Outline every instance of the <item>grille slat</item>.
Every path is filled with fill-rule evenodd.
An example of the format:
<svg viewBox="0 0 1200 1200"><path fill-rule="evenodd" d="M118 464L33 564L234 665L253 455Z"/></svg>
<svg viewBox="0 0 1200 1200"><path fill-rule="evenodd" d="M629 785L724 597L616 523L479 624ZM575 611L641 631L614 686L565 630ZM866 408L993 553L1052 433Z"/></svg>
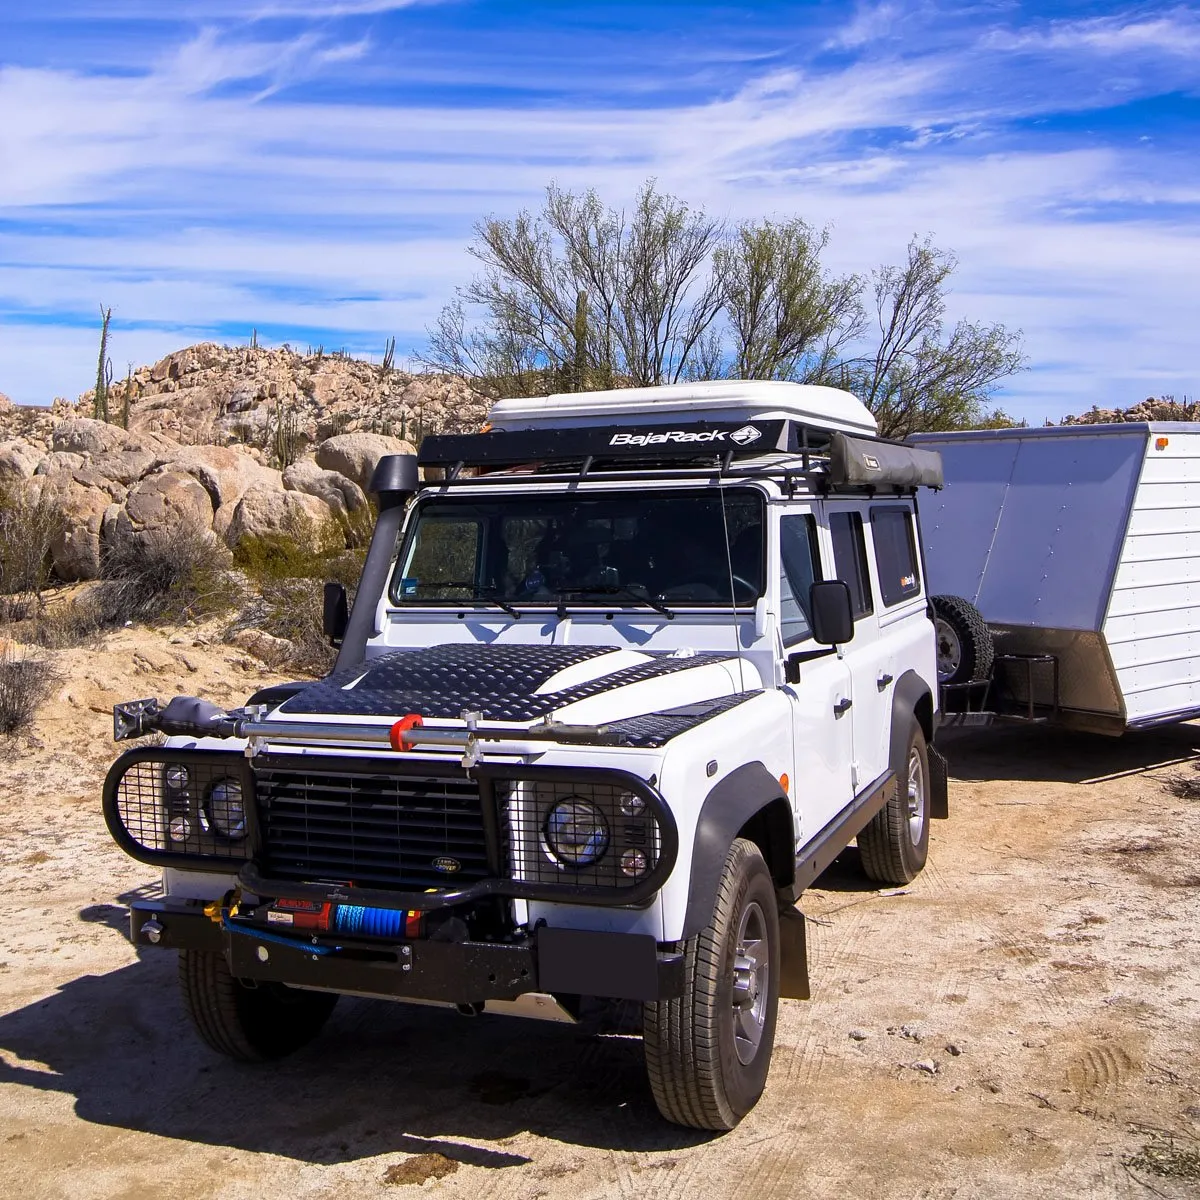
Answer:
<svg viewBox="0 0 1200 1200"><path fill-rule="evenodd" d="M298 881L343 880L359 885L411 890L460 885L486 878L489 874L478 786L461 779L432 779L347 773L307 773L265 768L256 772L256 793L264 842L264 870L268 876ZM438 871L432 864L439 857L455 858L460 868L453 872Z"/></svg>

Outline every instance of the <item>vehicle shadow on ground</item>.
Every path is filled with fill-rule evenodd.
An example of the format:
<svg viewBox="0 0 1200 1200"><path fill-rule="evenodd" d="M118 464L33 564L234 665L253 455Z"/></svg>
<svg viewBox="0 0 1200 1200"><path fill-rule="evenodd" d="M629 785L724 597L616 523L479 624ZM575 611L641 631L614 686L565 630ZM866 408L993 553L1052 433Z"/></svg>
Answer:
<svg viewBox="0 0 1200 1200"><path fill-rule="evenodd" d="M343 998L320 1039L291 1058L258 1066L233 1063L208 1050L193 1033L176 986L174 953L149 951L140 961L108 974L79 977L40 1001L0 1017L0 1082L74 1095L76 1115L86 1121L210 1145L280 1155L316 1164L352 1161L390 1152L437 1152L465 1163L495 1168L525 1164L528 1157L473 1143L497 1143L526 1131L564 1143L633 1151L671 1150L700 1144L714 1135L672 1127L657 1114L646 1079L640 1038L598 1033L583 1027L492 1016L468 1018L449 1010Z"/></svg>
<svg viewBox="0 0 1200 1200"><path fill-rule="evenodd" d="M1132 775L1174 765L1188 777L1200 763L1200 724L1178 724L1150 730L1130 732L1119 738L1040 727L997 727L981 730L947 731L938 735L937 746L948 760L951 780L976 781L1008 780L1013 781L1086 783Z"/></svg>

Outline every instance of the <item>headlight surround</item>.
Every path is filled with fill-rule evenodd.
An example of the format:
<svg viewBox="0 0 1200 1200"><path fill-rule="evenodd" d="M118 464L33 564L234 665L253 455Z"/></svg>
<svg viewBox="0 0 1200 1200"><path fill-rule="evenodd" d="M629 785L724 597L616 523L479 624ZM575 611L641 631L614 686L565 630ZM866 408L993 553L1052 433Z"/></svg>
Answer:
<svg viewBox="0 0 1200 1200"><path fill-rule="evenodd" d="M212 831L229 841L239 841L245 838L247 831L246 814L242 787L239 781L231 777L224 777L213 782L208 788L204 799L203 810L207 823Z"/></svg>
<svg viewBox="0 0 1200 1200"><path fill-rule="evenodd" d="M545 818L544 833L546 848L552 858L563 866L576 869L593 865L603 857L609 844L609 827L604 815L596 805L579 795L569 795L556 803Z"/></svg>

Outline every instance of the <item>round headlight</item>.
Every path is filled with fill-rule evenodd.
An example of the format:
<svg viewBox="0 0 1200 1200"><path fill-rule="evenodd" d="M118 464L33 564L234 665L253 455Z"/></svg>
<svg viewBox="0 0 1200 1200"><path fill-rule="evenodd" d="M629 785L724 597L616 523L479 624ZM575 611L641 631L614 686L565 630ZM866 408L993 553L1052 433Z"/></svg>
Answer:
<svg viewBox="0 0 1200 1200"><path fill-rule="evenodd" d="M246 819L241 784L232 778L224 778L213 783L208 790L204 808L209 823L214 831L229 840L239 840L246 836Z"/></svg>
<svg viewBox="0 0 1200 1200"><path fill-rule="evenodd" d="M546 843L552 855L566 866L581 867L593 864L603 856L608 844L608 827L603 815L596 806L579 796L569 796L554 806L548 815L545 826Z"/></svg>

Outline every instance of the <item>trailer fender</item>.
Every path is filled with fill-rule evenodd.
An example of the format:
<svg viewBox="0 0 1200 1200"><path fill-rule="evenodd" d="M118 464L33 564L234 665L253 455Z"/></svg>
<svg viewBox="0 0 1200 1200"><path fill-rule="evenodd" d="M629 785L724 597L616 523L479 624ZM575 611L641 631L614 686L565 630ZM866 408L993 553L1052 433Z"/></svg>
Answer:
<svg viewBox="0 0 1200 1200"><path fill-rule="evenodd" d="M682 940L692 937L707 925L712 916L719 882L732 841L744 835L759 845L778 889L788 889L795 880L795 836L791 805L781 785L760 760L737 767L712 788L706 796L698 818L690 866L690 880Z"/></svg>
<svg viewBox="0 0 1200 1200"><path fill-rule="evenodd" d="M897 682L893 693L891 723L889 763L898 780L906 779L906 759L911 722L915 718L921 727L926 739L930 763L930 817L936 819L948 818L948 791L945 759L933 748L934 722L933 698L929 684L913 671L909 670L904 673Z"/></svg>

